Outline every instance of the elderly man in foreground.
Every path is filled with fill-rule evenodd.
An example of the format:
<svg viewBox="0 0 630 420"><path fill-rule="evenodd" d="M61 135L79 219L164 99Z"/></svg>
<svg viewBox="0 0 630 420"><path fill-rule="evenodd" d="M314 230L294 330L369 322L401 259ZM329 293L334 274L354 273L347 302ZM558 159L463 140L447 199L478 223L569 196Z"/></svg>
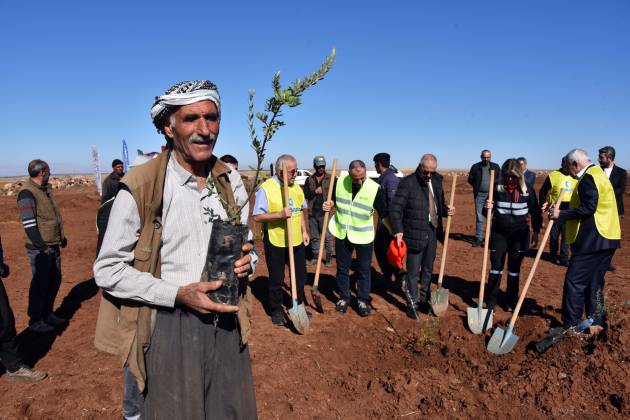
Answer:
<svg viewBox="0 0 630 420"><path fill-rule="evenodd" d="M551 218L566 223L567 243L571 245L572 256L566 274L563 295L562 318L565 329L571 327L579 322L584 312L593 321L592 332L599 332L606 327L606 317L604 287L604 277L616 249L620 247L621 233L614 190L601 166L594 165L586 152L580 149L574 149L567 154L566 158L572 175L579 178L567 210L561 210L555 206L551 212Z"/></svg>
<svg viewBox="0 0 630 420"><path fill-rule="evenodd" d="M248 419L257 417L247 338L250 329L247 308L247 290L241 297L239 306L222 305L212 301L206 294L222 285L219 281L202 282L207 250L214 222L228 217L222 201L245 204L247 196L239 174L229 168L212 154L218 137L220 122L220 98L216 87L211 81L190 81L176 84L155 100L151 113L154 125L167 139L167 150L157 158L129 172L121 181L121 188L113 204L110 220L100 253L94 265L96 283L107 292L101 301L95 343L99 349L120 355L142 391L141 413L142 419ZM240 278L246 277L252 270L251 243L243 246L243 256L235 262L234 270ZM205 187L206 179L211 173L216 189L210 191ZM244 206L240 222L247 224L248 207Z"/></svg>

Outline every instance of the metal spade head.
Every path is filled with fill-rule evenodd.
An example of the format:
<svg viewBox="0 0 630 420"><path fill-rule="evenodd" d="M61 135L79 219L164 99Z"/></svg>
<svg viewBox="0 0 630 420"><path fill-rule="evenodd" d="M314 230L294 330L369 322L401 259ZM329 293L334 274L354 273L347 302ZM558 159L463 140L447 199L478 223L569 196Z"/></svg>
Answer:
<svg viewBox="0 0 630 420"><path fill-rule="evenodd" d="M293 306L288 310L288 315L294 327L299 334L307 334L309 329L309 320L305 308L303 304L298 305L297 301L293 301Z"/></svg>
<svg viewBox="0 0 630 420"><path fill-rule="evenodd" d="M448 301L449 293L448 289L442 288L438 288L431 296L431 301L430 303L432 311L438 317L444 314L448 308Z"/></svg>
<svg viewBox="0 0 630 420"><path fill-rule="evenodd" d="M467 320L469 328L474 334L481 334L492 327L493 319L493 311L487 309L468 307L467 310Z"/></svg>
<svg viewBox="0 0 630 420"><path fill-rule="evenodd" d="M519 338L519 337L513 334L511 328L508 328L505 332L502 328L497 327L490 339L488 343L487 350L493 353L500 355L505 354L511 351L514 347Z"/></svg>
<svg viewBox="0 0 630 420"><path fill-rule="evenodd" d="M318 312L323 314L324 312L323 306L320 294L318 290L318 287L314 286L311 291L312 298L316 309Z"/></svg>

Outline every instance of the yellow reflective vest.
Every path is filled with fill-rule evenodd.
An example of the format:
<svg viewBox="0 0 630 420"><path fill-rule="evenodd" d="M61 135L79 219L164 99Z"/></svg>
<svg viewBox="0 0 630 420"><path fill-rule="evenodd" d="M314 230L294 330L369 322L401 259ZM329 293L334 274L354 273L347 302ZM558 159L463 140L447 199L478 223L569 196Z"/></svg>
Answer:
<svg viewBox="0 0 630 420"><path fill-rule="evenodd" d="M562 202L570 202L572 194L577 184L578 180L574 178L570 175L564 175L560 170L555 170L550 172L548 176L549 176L551 187L547 200L547 204L554 204L558 198L560 193L561 188L565 190Z"/></svg>
<svg viewBox="0 0 630 420"><path fill-rule="evenodd" d="M367 244L373 242L375 236L373 215L374 211L373 205L378 191L380 187L378 183L368 178L364 182L360 189L354 198L352 196L352 180L351 176L347 175L338 179L335 192L336 202L336 212L329 225L329 230L331 234L340 239L344 239L347 237L350 242L356 244Z"/></svg>
<svg viewBox="0 0 630 420"><path fill-rule="evenodd" d="M305 198L302 189L299 185L294 183L289 189L289 205L292 210L292 215L291 219L292 227L292 244L294 247L302 244L302 209ZM283 196L283 187L275 177L267 180L260 186L265 192L268 205L268 212L271 213L282 211L285 207ZM287 220L284 219L267 222L267 233L271 244L277 247L288 247L288 237Z"/></svg>
<svg viewBox="0 0 630 420"><path fill-rule="evenodd" d="M621 233L615 195L612 185L605 173L600 166L594 165L587 169L576 185L575 191L571 197L569 208L574 209L580 207L580 198L577 190L584 175L588 174L593 177L598 193L598 201L596 210L594 214L594 220L598 233L605 238L611 240L617 240L621 239ZM574 243L577 237L580 226L580 219L571 219L566 221L566 227L567 243L570 244Z"/></svg>

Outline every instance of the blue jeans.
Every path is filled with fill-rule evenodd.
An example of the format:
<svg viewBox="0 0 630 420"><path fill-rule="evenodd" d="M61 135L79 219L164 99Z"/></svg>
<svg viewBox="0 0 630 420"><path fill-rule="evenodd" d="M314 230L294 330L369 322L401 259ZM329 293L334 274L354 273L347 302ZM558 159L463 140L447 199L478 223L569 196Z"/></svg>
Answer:
<svg viewBox="0 0 630 420"><path fill-rule="evenodd" d="M126 365L123 372L124 383L123 398L123 407L122 411L125 418L139 416L141 412L141 394L134 376Z"/></svg>
<svg viewBox="0 0 630 420"><path fill-rule="evenodd" d="M336 238L335 243L337 266L337 274L336 279L341 298L349 302L350 298L350 283L349 272L351 264L353 250L356 250L357 262L357 291L358 299L363 301L368 302L370 298L371 284L371 264L373 244L353 244L347 238L343 240Z"/></svg>
<svg viewBox="0 0 630 420"><path fill-rule="evenodd" d="M479 192L475 198L476 224L476 240L481 243L484 239L484 230L485 218L483 215L483 209L488 198L488 193Z"/></svg>

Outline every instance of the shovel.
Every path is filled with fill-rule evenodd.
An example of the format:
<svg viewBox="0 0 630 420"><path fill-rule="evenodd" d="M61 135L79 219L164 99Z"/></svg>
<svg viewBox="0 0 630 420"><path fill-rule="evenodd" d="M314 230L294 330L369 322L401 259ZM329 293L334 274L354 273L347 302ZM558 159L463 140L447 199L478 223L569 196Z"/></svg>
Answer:
<svg viewBox="0 0 630 420"><path fill-rule="evenodd" d="M478 302L478 308L467 307L467 320L470 330L475 334L481 334L492 326L493 314L493 310L483 309L483 304L485 284L487 280L487 264L492 215L491 212L487 212L486 221L485 238L483 259ZM489 193L488 200L492 202L494 189L494 170L490 170L490 174Z"/></svg>
<svg viewBox="0 0 630 420"><path fill-rule="evenodd" d="M447 222L440 267L437 288L433 295L430 303L432 311L438 317L444 314L448 308L448 304L449 290L442 287L448 244L452 216L451 218L450 214L447 218ZM454 203L454 199L457 175L453 175L449 207L452 207Z"/></svg>
<svg viewBox="0 0 630 420"><path fill-rule="evenodd" d="M295 264L293 248L292 231L292 217L287 220L288 249L289 257L292 304L292 308L289 309L288 314L289 318L297 332L301 334L307 334L309 327L309 320L304 305L297 302L297 290L296 283ZM283 165L283 184L284 202L285 206L289 205L288 176L286 169L286 162Z"/></svg>
<svg viewBox="0 0 630 420"><path fill-rule="evenodd" d="M487 350L495 354L505 354L511 351L514 347L519 338L517 335L513 334L513 329L521 307L540 260L555 220L550 220L546 228L542 241L539 245L537 253L531 269L527 279L509 323L507 331L497 327L488 343ZM556 206L560 204L565 191L566 190L562 189L556 202Z"/></svg>
<svg viewBox="0 0 630 420"><path fill-rule="evenodd" d="M313 287L312 286L311 293L316 308L319 313L324 313L321 297L318 288L322 259L321 257L323 252L330 213L328 210L324 215L322 231L320 238L318 257ZM336 171L337 160L333 159L332 174L327 194L327 198L326 201L331 201L333 190Z"/></svg>

